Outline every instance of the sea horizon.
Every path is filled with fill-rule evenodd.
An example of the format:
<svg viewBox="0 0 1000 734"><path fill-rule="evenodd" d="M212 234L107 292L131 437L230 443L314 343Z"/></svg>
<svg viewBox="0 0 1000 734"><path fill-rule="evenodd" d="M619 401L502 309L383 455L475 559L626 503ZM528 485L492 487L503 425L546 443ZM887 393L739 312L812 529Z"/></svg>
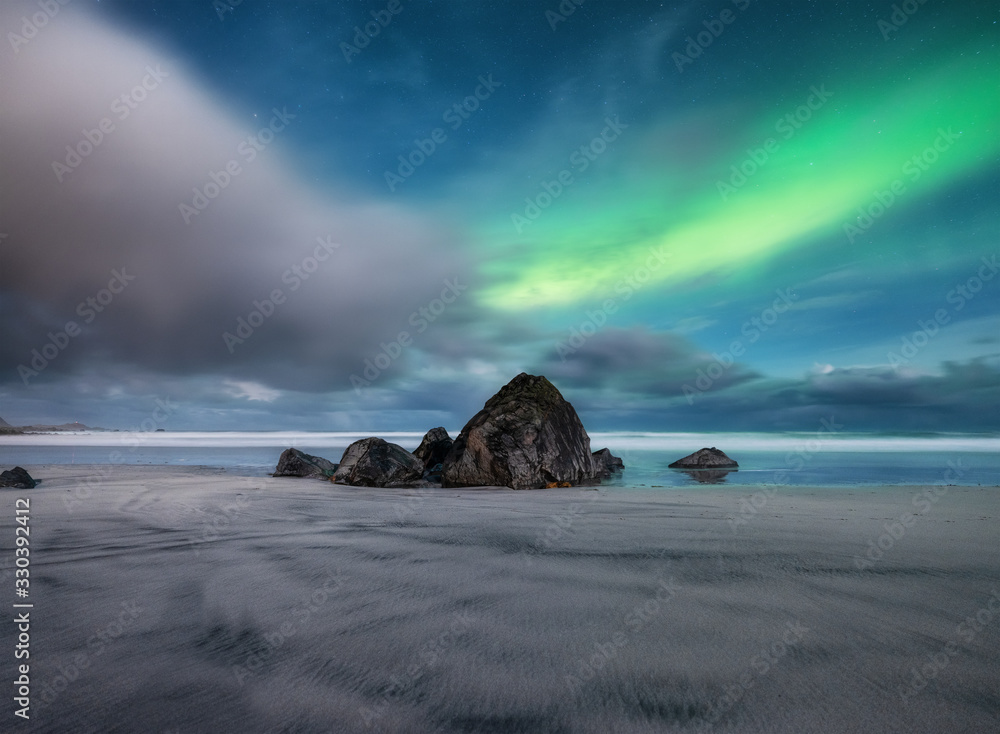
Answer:
<svg viewBox="0 0 1000 734"><path fill-rule="evenodd" d="M832 421L817 430L742 431L659 431L637 430L587 431L593 445L610 442L621 443L631 448L677 448L694 441L717 440L738 449L789 448L803 438L821 441L831 446L854 451L917 451L948 448L956 451L1000 450L1000 432L908 431L843 431ZM0 436L0 445L116 445L123 442L137 442L147 445L177 446L224 445L247 443L254 445L272 445L275 439L306 438L315 444L333 446L371 436L393 439L421 440L426 431L365 429L345 431L279 430L172 430L94 429L78 431L34 431ZM457 436L461 428L443 426L452 437Z"/></svg>
<svg viewBox="0 0 1000 734"><path fill-rule="evenodd" d="M606 447L625 461L625 470L602 484L614 487L678 487L704 483L742 485L840 486L951 484L971 486L996 484L1000 471L1000 434L949 433L910 435L833 431L717 432L596 431L589 434L593 451ZM274 470L281 452L291 447L338 462L348 444L375 435L413 451L425 434L418 431L85 431L23 434L0 436L0 464L38 464L202 466L261 476ZM739 463L738 471L692 474L668 468L670 463L703 447L718 447ZM459 432L448 428L454 438Z"/></svg>

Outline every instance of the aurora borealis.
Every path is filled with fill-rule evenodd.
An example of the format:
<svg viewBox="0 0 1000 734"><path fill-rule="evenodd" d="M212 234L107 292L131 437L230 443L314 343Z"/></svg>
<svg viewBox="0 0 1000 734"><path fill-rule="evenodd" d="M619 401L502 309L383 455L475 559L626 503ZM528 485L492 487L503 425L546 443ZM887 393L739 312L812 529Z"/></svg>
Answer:
<svg viewBox="0 0 1000 734"><path fill-rule="evenodd" d="M810 430L832 415L850 431L999 431L1000 420L1000 9L990 2L632 2L287 2L76 2L50 13L34 2L11 2L1 10L0 95L0 157L5 191L0 205L0 416L12 423L126 424L163 397L178 403L170 428L423 429L456 425L520 370L547 375L574 404L591 430ZM88 323L74 314L123 267L136 278ZM148 67L164 70L156 87L134 95ZM57 177L52 166L76 152L79 165ZM108 110L124 93L132 103L125 118ZM103 117L114 125L94 143ZM80 335L60 338L74 318ZM278 112L288 124L267 128Z"/></svg>

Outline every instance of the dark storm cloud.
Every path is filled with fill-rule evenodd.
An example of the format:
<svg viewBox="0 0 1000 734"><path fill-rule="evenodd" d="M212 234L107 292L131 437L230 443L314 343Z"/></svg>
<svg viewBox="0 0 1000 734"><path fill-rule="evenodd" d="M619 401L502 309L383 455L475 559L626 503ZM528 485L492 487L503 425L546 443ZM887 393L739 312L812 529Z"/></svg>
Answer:
<svg viewBox="0 0 1000 734"><path fill-rule="evenodd" d="M653 430L720 431L816 430L823 420L834 420L845 431L895 430L928 431L1000 431L1000 415L991 407L1000 404L1000 355L961 363L945 363L940 375L885 367L833 369L811 373L798 379L755 378L726 389L705 392L692 401L681 398L644 400L610 399L594 390L574 391L574 405L596 423L611 428L645 428Z"/></svg>
<svg viewBox="0 0 1000 734"><path fill-rule="evenodd" d="M984 431L1000 429L1000 415L987 407L1000 404L1000 360L993 358L976 358L964 363L944 362L941 374L927 374L904 369L896 370L886 367L839 369L823 374L815 374L798 383L760 392L761 412L772 412L776 420L783 411L809 413L816 417L822 413L839 415L850 427L846 430L866 430L872 428L915 430Z"/></svg>
<svg viewBox="0 0 1000 734"><path fill-rule="evenodd" d="M709 389L719 390L743 383L756 377L754 372L738 364L719 365L712 356L700 350L684 337L672 333L651 331L644 327L625 329L608 327L587 338L578 348L570 338L555 345L537 369L556 382L575 388L611 388L626 393L641 393L659 397L681 396L685 385L693 386L713 364L720 375L711 379Z"/></svg>
<svg viewBox="0 0 1000 734"><path fill-rule="evenodd" d="M824 374L811 376L800 391L804 399L817 404L832 404L870 406L880 405L937 408L960 407L975 413L976 405L1000 405L1000 360L995 356L977 358L964 363L944 362L941 375L922 374L913 371L888 367L837 369ZM997 423L997 415L992 420Z"/></svg>
<svg viewBox="0 0 1000 734"><path fill-rule="evenodd" d="M178 60L94 21L69 6L15 54L7 47L0 56L0 136L6 142L0 149L5 194L0 202L0 232L7 234L0 260L0 301L5 311L0 356L3 381L18 382L17 368L50 341L66 342L60 334L69 320L83 328L35 379L44 381L97 364L119 363L170 374L218 373L290 388L334 389L343 387L364 356L405 328L412 313L440 293L449 279L470 288L469 268L457 254L455 233L434 223L430 216L342 191L322 196L298 182L283 157L282 128L296 125L294 98L277 98L252 121L238 123L197 85ZM237 335L238 318L250 319L257 301L265 319L243 343L223 341L224 331ZM214 180L222 191L198 214L179 210ZM13 27L34 4L5 4L2 27ZM256 147L246 139L272 123L277 132L258 137ZM279 288L286 300L273 309L264 302ZM228 162L236 161L241 171L223 186Z"/></svg>

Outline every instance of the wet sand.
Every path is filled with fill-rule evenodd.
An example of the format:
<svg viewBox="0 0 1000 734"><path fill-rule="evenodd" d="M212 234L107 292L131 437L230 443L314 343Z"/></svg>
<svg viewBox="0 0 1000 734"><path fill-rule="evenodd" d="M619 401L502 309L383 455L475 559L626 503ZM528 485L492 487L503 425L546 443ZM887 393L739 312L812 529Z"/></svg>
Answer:
<svg viewBox="0 0 1000 734"><path fill-rule="evenodd" d="M774 488L722 486L659 489L581 488L515 492L503 489L393 490L349 488L315 480L236 476L216 468L26 466L41 483L35 490L0 490L0 579L8 617L14 597L14 498L31 497L31 720L22 722L8 699L3 717L25 732L540 732L995 732L1000 710L1000 489L993 487ZM5 679L14 680L15 627L7 621L0 634Z"/></svg>

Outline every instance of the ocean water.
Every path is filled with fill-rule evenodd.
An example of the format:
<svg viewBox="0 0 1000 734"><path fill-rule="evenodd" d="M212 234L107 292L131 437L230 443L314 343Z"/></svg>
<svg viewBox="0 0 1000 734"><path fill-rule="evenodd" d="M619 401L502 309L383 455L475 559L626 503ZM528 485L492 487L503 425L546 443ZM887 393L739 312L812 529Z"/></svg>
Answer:
<svg viewBox="0 0 1000 734"><path fill-rule="evenodd" d="M943 484L972 486L1000 484L1000 436L942 434L930 436L899 436L835 433L722 433L718 434L617 432L591 434L592 449L607 447L624 460L626 470L605 482L605 486L658 488L712 484L815 486L846 486ZM0 436L0 466L19 465L68 464L209 466L259 476L273 471L281 452L290 446L338 462L345 448L357 439L376 434L413 451L423 437L421 432L324 433L290 432L85 432L81 433ZM738 471L688 472L670 469L667 465L694 451L707 446L719 447L740 464Z"/></svg>

